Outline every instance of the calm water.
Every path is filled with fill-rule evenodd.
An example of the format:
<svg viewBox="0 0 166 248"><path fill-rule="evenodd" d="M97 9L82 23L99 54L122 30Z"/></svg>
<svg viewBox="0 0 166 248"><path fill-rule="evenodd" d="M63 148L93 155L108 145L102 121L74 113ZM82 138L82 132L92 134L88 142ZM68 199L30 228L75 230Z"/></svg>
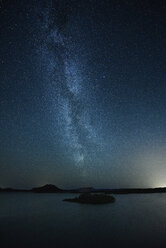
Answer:
<svg viewBox="0 0 166 248"><path fill-rule="evenodd" d="M76 196L71 194L50 194L14 193L0 193L0 248L15 247L36 247L34 248L53 247L61 248L70 247L83 247L87 248L100 247L147 247L166 248L166 194L121 195L116 196L116 202L112 204L95 206L91 205L84 205L62 201L64 198Z"/></svg>

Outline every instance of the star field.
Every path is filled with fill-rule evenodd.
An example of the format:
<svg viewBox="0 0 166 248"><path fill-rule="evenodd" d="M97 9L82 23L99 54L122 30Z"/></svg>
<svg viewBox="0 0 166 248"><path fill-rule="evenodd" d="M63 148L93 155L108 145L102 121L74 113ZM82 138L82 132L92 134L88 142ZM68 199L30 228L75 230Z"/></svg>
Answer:
<svg viewBox="0 0 166 248"><path fill-rule="evenodd" d="M166 25L166 20L165 16L166 8L164 1L153 2L146 0L142 2L134 1L64 0L53 0L45 1L31 0L26 3L15 1L1 1L0 16L0 117L0 185L8 186L29 187L46 183L52 183L64 187L86 186L107 187L152 187L166 184L163 175L166 171L165 158L166 139L165 135L166 127L166 73L165 69L166 59L165 47L166 41L165 29Z"/></svg>

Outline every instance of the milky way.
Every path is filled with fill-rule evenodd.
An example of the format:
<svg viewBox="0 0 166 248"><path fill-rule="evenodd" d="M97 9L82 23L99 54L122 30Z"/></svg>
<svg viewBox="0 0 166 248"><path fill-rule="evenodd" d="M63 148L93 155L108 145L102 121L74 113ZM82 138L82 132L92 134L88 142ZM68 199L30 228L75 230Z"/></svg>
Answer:
<svg viewBox="0 0 166 248"><path fill-rule="evenodd" d="M52 107L54 113L54 105L56 105L55 117L57 121L59 129L61 141L65 144L65 150L73 161L78 166L83 166L86 161L92 159L94 151L96 152L102 150L102 145L101 138L94 125L91 124L91 118L88 107L86 107L84 96L90 100L89 90L85 82L86 79L83 72L79 66L80 62L78 56L74 56L73 51L75 45L67 35L63 31L68 24L65 22L59 26L56 22L55 17L60 14L65 18L60 6L56 9L50 2L45 9L42 9L43 17L41 24L43 27L43 33L46 34L39 50L39 56L44 55L40 58L47 61L47 68L45 68L48 73L47 77L49 78L47 81L46 90L53 103ZM53 14L51 18L51 13Z"/></svg>

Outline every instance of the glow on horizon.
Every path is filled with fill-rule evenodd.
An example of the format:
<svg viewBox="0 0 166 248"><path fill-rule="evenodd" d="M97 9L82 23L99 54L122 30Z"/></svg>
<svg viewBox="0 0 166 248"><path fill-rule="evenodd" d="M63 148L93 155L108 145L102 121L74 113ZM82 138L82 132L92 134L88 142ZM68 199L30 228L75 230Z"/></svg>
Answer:
<svg viewBox="0 0 166 248"><path fill-rule="evenodd" d="M165 188L166 186L166 179L162 178L162 175L161 178L156 178L156 180L154 180L153 187L154 188Z"/></svg>
<svg viewBox="0 0 166 248"><path fill-rule="evenodd" d="M159 148L157 149L152 149L143 153L142 152L142 157L138 159L139 163L142 167L146 168L144 171L145 174L144 175L148 183L148 187L153 188L159 188L166 187L166 156L164 150L165 149ZM158 169L159 167L160 169L160 170Z"/></svg>

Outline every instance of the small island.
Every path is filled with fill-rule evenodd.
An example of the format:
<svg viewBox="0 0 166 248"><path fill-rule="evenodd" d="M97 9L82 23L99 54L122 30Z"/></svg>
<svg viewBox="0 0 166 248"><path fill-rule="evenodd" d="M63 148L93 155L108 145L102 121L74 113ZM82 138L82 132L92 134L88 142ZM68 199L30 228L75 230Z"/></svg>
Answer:
<svg viewBox="0 0 166 248"><path fill-rule="evenodd" d="M83 193L78 196L80 197L71 198L62 200L65 201L74 202L78 203L87 204L100 204L113 203L115 200L116 199L112 196L105 194L95 194L87 193Z"/></svg>

